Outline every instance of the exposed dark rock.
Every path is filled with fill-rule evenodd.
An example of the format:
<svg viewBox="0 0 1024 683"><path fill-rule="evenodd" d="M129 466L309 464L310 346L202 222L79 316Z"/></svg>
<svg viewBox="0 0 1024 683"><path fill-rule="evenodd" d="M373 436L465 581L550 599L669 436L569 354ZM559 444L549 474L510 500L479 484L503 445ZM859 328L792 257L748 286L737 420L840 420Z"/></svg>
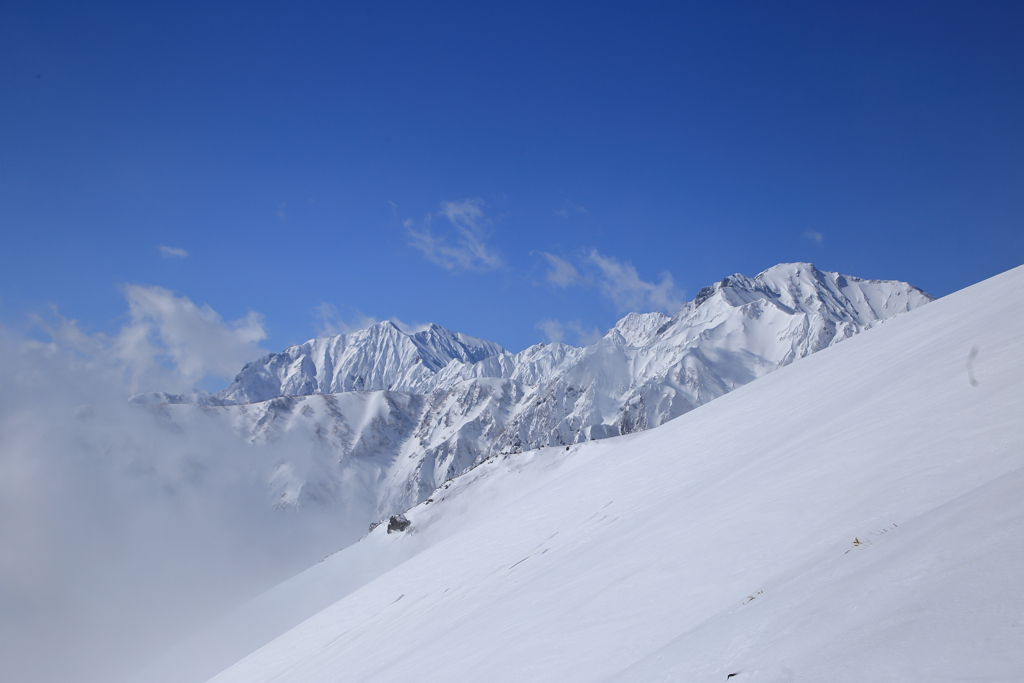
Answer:
<svg viewBox="0 0 1024 683"><path fill-rule="evenodd" d="M405 531L410 526L411 522L403 515L400 514L391 516L388 524L387 531L388 534Z"/></svg>

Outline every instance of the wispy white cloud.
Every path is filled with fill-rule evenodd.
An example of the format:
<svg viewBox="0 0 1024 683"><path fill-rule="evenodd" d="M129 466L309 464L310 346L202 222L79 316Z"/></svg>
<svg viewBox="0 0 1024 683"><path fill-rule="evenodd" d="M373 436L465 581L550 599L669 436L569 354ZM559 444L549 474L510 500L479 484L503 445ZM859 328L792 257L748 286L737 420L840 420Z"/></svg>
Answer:
<svg viewBox="0 0 1024 683"><path fill-rule="evenodd" d="M560 321L553 319L545 319L538 322L535 327L540 330L549 343L558 343L563 342L566 334L565 325Z"/></svg>
<svg viewBox="0 0 1024 683"><path fill-rule="evenodd" d="M160 245L158 248L162 255L167 258L185 258L190 254L184 249Z"/></svg>
<svg viewBox="0 0 1024 683"><path fill-rule="evenodd" d="M548 342L552 343L567 342L570 338L576 345L587 345L592 344L599 340L602 336L601 332L595 327L585 327L579 320L567 321L562 321L555 319L545 319L538 322L535 327L540 330Z"/></svg>
<svg viewBox="0 0 1024 683"><path fill-rule="evenodd" d="M547 281L559 287L563 288L583 283L583 279L576 268L570 262L555 255L545 252L537 252L547 261L550 268L546 274Z"/></svg>
<svg viewBox="0 0 1024 683"><path fill-rule="evenodd" d="M629 262L621 262L612 257L603 256L593 248L586 256L587 262L595 266L597 271L596 284L600 292L613 302L620 311L626 312L631 311L644 312L655 310L673 314L682 307L685 293L675 287L671 274L666 272L661 275L661 281L656 283L641 279L635 267Z"/></svg>
<svg viewBox="0 0 1024 683"><path fill-rule="evenodd" d="M663 273L658 282L649 282L642 279L633 265L599 253L595 248L576 259L580 267L561 257L545 252L536 252L545 259L549 267L546 276L547 281L561 288L579 285L594 287L614 304L620 312L646 312L655 310L673 314L683 305L685 292L675 287L671 273Z"/></svg>
<svg viewBox="0 0 1024 683"><path fill-rule="evenodd" d="M566 200L560 208L554 212L555 214L564 218L568 218L571 214L586 214L590 212L584 207L567 200Z"/></svg>
<svg viewBox="0 0 1024 683"><path fill-rule="evenodd" d="M822 233L814 230L807 230L804 234L804 236L819 245L822 245L824 237Z"/></svg>
<svg viewBox="0 0 1024 683"><path fill-rule="evenodd" d="M322 302L314 309L315 321L314 325L318 337L334 336L340 334L345 334L364 329L380 322L377 318L364 315L358 311L348 320L343 319L334 305L326 302Z"/></svg>
<svg viewBox="0 0 1024 683"><path fill-rule="evenodd" d="M366 329L383 321L373 316L367 316L353 308L353 313L347 320L342 317L337 309L333 304L322 302L316 307L314 314L316 319L315 326L318 336L334 336L340 334L347 334ZM387 320L405 332L411 334L425 329L428 325L424 323L406 323L393 316Z"/></svg>
<svg viewBox="0 0 1024 683"><path fill-rule="evenodd" d="M494 270L504 265L499 253L486 244L486 234L490 226L490 221L483 213L483 201L477 198L454 202L442 202L440 212L426 216L422 229L417 229L411 219L406 219L403 223L409 235L410 245L421 251L428 260L448 270L461 270L484 271ZM432 220L443 216L452 227L443 234L434 233L431 228Z"/></svg>

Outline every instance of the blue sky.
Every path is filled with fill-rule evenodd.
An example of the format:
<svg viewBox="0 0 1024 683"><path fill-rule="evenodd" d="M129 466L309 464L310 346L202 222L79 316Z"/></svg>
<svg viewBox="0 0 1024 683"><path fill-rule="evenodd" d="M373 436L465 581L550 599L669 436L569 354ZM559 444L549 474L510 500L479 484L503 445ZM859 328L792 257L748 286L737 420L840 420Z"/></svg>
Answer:
<svg viewBox="0 0 1024 683"><path fill-rule="evenodd" d="M76 319L78 333L107 340L139 322L164 350L216 344L226 334L241 345L188 375L220 374L255 348L277 350L325 331L348 329L374 319L429 322L498 342L514 351L554 337L574 343L610 326L628 309L670 309L703 286L737 271L751 276L781 261L800 261L862 277L906 280L939 297L1024 262L1024 13L1021 3L184 3L4 3L0 9L0 323L22 335L42 335L34 320Z"/></svg>

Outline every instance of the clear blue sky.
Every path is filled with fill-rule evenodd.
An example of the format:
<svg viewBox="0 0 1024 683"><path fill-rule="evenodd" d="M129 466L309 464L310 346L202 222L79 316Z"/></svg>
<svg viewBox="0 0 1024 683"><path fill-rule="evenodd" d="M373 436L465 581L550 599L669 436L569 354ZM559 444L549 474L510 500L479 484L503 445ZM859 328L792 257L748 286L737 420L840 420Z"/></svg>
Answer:
<svg viewBox="0 0 1024 683"><path fill-rule="evenodd" d="M574 343L582 332L607 329L627 307L666 307L730 273L754 274L780 261L804 261L860 277L903 279L939 297L1024 262L1024 3L526 3L185 3L2 2L0 11L0 324L29 334L28 315L54 306L89 332L115 333L126 320L125 285L160 286L235 321L251 310L261 313L270 351L309 338L326 326L357 325L361 316L417 323L430 321L519 350L552 334Z"/></svg>

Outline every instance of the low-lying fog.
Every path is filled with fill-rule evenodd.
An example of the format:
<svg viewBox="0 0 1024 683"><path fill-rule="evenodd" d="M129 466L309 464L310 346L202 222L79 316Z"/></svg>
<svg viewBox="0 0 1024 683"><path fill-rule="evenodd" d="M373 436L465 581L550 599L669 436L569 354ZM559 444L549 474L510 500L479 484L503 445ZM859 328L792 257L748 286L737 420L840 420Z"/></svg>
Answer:
<svg viewBox="0 0 1024 683"><path fill-rule="evenodd" d="M24 683L66 681L107 683L121 679L213 617L356 539L366 527L345 522L342 509L274 510L265 478L285 452L294 461L313 446L283 439L267 446L245 443L222 420L199 420L182 429L157 411L126 402L135 392L156 390L187 391L207 377L230 378L244 362L265 353L257 344L264 337L261 318L255 313L233 323L162 288L124 287L129 309L126 324L117 335L88 334L57 314L35 323L50 339L42 342L0 327L0 588L0 653L5 679Z"/></svg>

